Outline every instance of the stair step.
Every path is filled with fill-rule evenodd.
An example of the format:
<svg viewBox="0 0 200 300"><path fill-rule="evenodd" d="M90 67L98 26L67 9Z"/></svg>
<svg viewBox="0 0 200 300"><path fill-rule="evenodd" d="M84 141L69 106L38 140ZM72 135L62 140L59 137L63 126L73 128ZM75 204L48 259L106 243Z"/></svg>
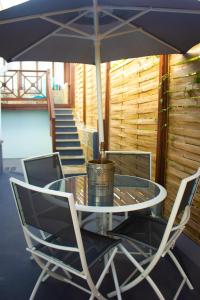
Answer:
<svg viewBox="0 0 200 300"><path fill-rule="evenodd" d="M60 150L58 151L63 150L82 150L82 148L78 146L79 147L56 147L56 150Z"/></svg>
<svg viewBox="0 0 200 300"><path fill-rule="evenodd" d="M66 121L68 120L72 120L73 122L73 115L71 114L56 114L56 121L60 120L60 119L64 120L63 119Z"/></svg>
<svg viewBox="0 0 200 300"><path fill-rule="evenodd" d="M56 142L77 142L80 140L74 139L56 139Z"/></svg>
<svg viewBox="0 0 200 300"><path fill-rule="evenodd" d="M77 127L75 126L70 126L60 125L56 125L56 131L59 132L77 132Z"/></svg>
<svg viewBox="0 0 200 300"><path fill-rule="evenodd" d="M73 111L71 109L59 108L55 110L56 118L55 120L56 124L56 150L59 151L61 159L62 165L68 167L68 166L72 166L75 168L83 169L83 166L85 171L85 159L83 154L83 150L80 146L80 143L78 134L77 129L73 115Z"/></svg>
<svg viewBox="0 0 200 300"><path fill-rule="evenodd" d="M62 108L64 109L60 108L57 108L59 109L55 109L55 113L56 115L60 115L64 114L67 115L65 114L69 115L72 115L73 113L74 112L70 109L68 109Z"/></svg>
<svg viewBox="0 0 200 300"><path fill-rule="evenodd" d="M84 159L84 156L82 155L76 156L72 156L64 155L62 156L61 154L61 159L67 159L65 160L70 159L76 159L74 160L79 159Z"/></svg>
<svg viewBox="0 0 200 300"><path fill-rule="evenodd" d="M59 152L61 156L68 156L74 158L72 157L83 156L83 151L82 149L80 150L60 150ZM79 160L79 157L78 158Z"/></svg>
<svg viewBox="0 0 200 300"><path fill-rule="evenodd" d="M74 140L72 139L68 139L66 140L62 139L58 140L60 139L56 140L56 147L67 147L65 148L70 147L80 147L80 143L79 139Z"/></svg>
<svg viewBox="0 0 200 300"><path fill-rule="evenodd" d="M81 156L83 155L83 151L81 147L56 147L56 150L58 150L61 156Z"/></svg>
<svg viewBox="0 0 200 300"><path fill-rule="evenodd" d="M73 135L75 135L73 134L77 135L79 134L75 132L71 132L69 131L70 132L64 131L60 132L56 131L56 134L62 134Z"/></svg>
<svg viewBox="0 0 200 300"><path fill-rule="evenodd" d="M56 121L60 122L65 121L65 122L69 122L71 120L66 120L64 117L63 119L61 118L57 119ZM60 115L59 114L59 116L60 116Z"/></svg>
<svg viewBox="0 0 200 300"><path fill-rule="evenodd" d="M58 107L60 108L55 108L55 110L64 110L73 111L73 109L72 108L62 107Z"/></svg>
<svg viewBox="0 0 200 300"><path fill-rule="evenodd" d="M83 155L75 156L68 155L64 155L62 156L61 154L61 160L63 165L83 165L85 163L85 159Z"/></svg>
<svg viewBox="0 0 200 300"><path fill-rule="evenodd" d="M60 126L61 125L65 126L63 125L70 126L76 126L75 123L75 121L73 120L57 119L56 120L56 126L59 125Z"/></svg>
<svg viewBox="0 0 200 300"><path fill-rule="evenodd" d="M56 132L56 140L63 139L63 136L68 139L72 140L77 139L79 141L78 137L78 133L76 132Z"/></svg>

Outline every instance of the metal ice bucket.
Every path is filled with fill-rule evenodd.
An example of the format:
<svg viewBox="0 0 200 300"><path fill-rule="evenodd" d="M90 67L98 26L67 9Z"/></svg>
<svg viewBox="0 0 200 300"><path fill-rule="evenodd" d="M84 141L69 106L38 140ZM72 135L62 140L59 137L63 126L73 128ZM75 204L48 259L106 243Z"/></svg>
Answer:
<svg viewBox="0 0 200 300"><path fill-rule="evenodd" d="M114 162L110 161L107 160L102 163L98 163L100 162L96 160L90 160L92 161L88 161L87 165L88 185L88 201L89 205L98 206L109 206L113 204L113 197L114 177L114 172L115 168L114 166Z"/></svg>

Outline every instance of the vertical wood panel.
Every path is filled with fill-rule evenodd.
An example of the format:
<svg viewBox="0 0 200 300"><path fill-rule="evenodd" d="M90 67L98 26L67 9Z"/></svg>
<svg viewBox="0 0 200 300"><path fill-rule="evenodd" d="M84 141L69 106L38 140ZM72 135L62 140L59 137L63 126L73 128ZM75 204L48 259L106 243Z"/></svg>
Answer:
<svg viewBox="0 0 200 300"><path fill-rule="evenodd" d="M168 193L168 197L165 203L165 215L169 214L170 209L174 202L181 179L195 172L200 165L200 81L199 83L200 75L200 45L193 48L188 56L178 55L170 55L170 85L169 94L170 98L169 103L170 108L169 113L168 145L167 158L166 183ZM193 203L190 220L186 228L186 233L194 240L200 244L200 189L199 189Z"/></svg>
<svg viewBox="0 0 200 300"><path fill-rule="evenodd" d="M110 64L109 138L109 150L142 150L152 152L153 162L153 178L155 178L156 148L157 140L158 110L159 72L159 57L145 57L141 58L117 61ZM181 179L195 172L200 165L200 82L200 45L191 50L190 56L174 55L170 55L169 80L169 87L168 91L169 103L166 107L168 111L168 124L167 149L166 186L168 193L168 197L165 202L165 215L168 215L175 198ZM86 122L88 127L96 128L97 121L95 71L93 66L86 66L86 112L87 110ZM200 190L199 190L193 204L191 218L185 232L200 244ZM76 70L76 111L80 117L83 100L82 87L82 65L77 65ZM104 102L105 100L105 81L106 75L105 68L103 65L102 72ZM160 146L158 146L157 152L159 152ZM79 118L83 123L83 118ZM161 166L158 167L163 171ZM103 107L105 109L105 101Z"/></svg>
<svg viewBox="0 0 200 300"><path fill-rule="evenodd" d="M168 123L168 108L169 102L168 91L169 87L168 72L169 67L168 64L168 55L164 55L160 56L160 65L159 82L158 109L157 140L156 163L156 182L164 186L165 186L166 170L166 157L167 145Z"/></svg>
<svg viewBox="0 0 200 300"><path fill-rule="evenodd" d="M155 57L150 57L146 58L130 59L111 63L110 78L111 89L110 96L110 116L109 149L114 150L142 150L152 152L153 166L153 178L155 173L156 142L157 132L158 89L159 81L159 58Z"/></svg>
<svg viewBox="0 0 200 300"><path fill-rule="evenodd" d="M82 64L76 64L75 67L75 108L74 112L78 123L83 123L83 96L84 82L83 84L84 65Z"/></svg>

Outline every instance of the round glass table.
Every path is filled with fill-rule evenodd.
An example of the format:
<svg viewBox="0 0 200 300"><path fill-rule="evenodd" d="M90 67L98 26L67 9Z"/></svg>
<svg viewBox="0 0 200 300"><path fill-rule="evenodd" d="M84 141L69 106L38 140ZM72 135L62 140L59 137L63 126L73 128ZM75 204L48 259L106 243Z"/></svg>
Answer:
<svg viewBox="0 0 200 300"><path fill-rule="evenodd" d="M145 179L133 176L115 175L114 182L114 186L113 195L112 199L107 197L99 197L88 193L88 180L86 175L84 176L77 176L65 178L51 183L48 186L49 189L70 193L73 193L75 201L76 209L80 211L102 213L112 213L125 212L137 210L146 208L151 207L163 201L166 197L167 193L164 187L152 181Z"/></svg>

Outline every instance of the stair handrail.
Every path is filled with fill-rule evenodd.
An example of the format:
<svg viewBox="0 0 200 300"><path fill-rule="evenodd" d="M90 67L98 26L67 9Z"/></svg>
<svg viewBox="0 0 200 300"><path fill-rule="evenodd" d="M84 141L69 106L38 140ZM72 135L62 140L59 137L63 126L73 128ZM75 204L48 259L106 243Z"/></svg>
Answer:
<svg viewBox="0 0 200 300"><path fill-rule="evenodd" d="M53 94L51 86L50 74L50 70L47 70L47 81L46 85L47 93L47 103L49 115L50 125L50 134L52 138L52 144L53 152L57 151L56 150L56 134L55 117L55 109L53 97Z"/></svg>

